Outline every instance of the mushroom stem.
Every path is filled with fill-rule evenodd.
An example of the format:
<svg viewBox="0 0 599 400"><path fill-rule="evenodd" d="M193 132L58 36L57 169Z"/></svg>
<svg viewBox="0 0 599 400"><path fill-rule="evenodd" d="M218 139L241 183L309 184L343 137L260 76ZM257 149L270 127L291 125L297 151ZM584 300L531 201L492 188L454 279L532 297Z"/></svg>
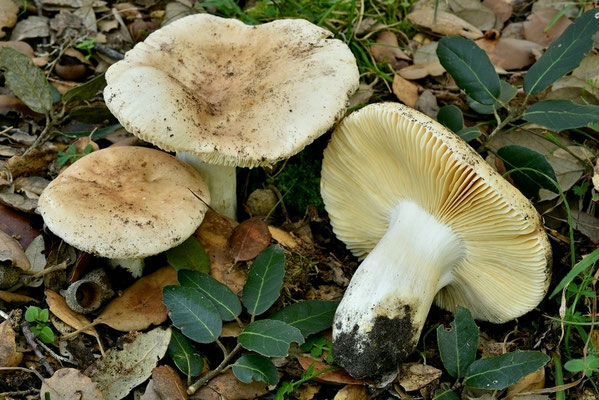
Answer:
<svg viewBox="0 0 599 400"><path fill-rule="evenodd" d="M336 312L333 327L333 352L336 362L342 366L355 378L373 377L378 385L386 385L397 373L399 363L415 349L430 307L438 291L451 282L454 267L464 258L465 252L460 239L446 226L414 202L404 200L395 207L389 215L388 230L362 263L354 275Z"/></svg>
<svg viewBox="0 0 599 400"><path fill-rule="evenodd" d="M236 183L236 168L233 166L224 166L206 163L199 157L193 154L185 152L178 152L177 157L193 167L198 171L207 183L209 188L211 200L210 205L215 211L232 219L237 221L237 206Z"/></svg>

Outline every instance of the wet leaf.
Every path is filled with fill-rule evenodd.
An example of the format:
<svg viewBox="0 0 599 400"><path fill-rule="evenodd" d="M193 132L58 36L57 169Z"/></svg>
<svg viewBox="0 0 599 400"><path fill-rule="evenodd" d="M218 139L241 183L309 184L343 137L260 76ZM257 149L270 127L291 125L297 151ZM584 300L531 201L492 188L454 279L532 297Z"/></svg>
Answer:
<svg viewBox="0 0 599 400"><path fill-rule="evenodd" d="M0 367L13 367L19 365L23 357L23 354L17 350L16 341L16 335L9 321L5 321L0 324Z"/></svg>
<svg viewBox="0 0 599 400"><path fill-rule="evenodd" d="M35 66L31 58L9 47L4 47L0 49L0 68L4 69L5 82L6 86L21 100L32 110L43 114L49 112L52 108L52 99L50 86L42 70Z"/></svg>
<svg viewBox="0 0 599 400"><path fill-rule="evenodd" d="M241 313L242 309L241 304L237 296L225 285L208 275L198 271L184 270L180 270L178 274L178 279L181 286L194 288L198 290L212 302L218 311L223 321L229 321L233 320Z"/></svg>
<svg viewBox="0 0 599 400"><path fill-rule="evenodd" d="M186 269L189 270L196 270L207 273L210 271L210 261L200 242L193 236L192 236L176 247L169 249L166 253L169 264L176 270Z"/></svg>
<svg viewBox="0 0 599 400"><path fill-rule="evenodd" d="M0 231L0 262L10 262L10 265L17 267L25 271L30 270L31 266L30 262L22 248L20 244L13 238L9 235L3 231Z"/></svg>
<svg viewBox="0 0 599 400"><path fill-rule="evenodd" d="M478 337L478 328L472 317L470 311L463 307L459 306L454 321L450 324L452 329L448 331L442 326L437 327L437 340L442 361L445 368L450 375L455 378L460 378L464 376L469 365L475 360L476 356Z"/></svg>
<svg viewBox="0 0 599 400"><path fill-rule="evenodd" d="M591 49L593 45L592 37L599 29L599 7L586 12L564 31L564 33L555 41L551 45L544 54L529 70L524 79L523 84L524 91L529 94L535 95L543 91L559 78L576 68Z"/></svg>
<svg viewBox="0 0 599 400"><path fill-rule="evenodd" d="M170 328L165 330L159 327L145 333L139 333L133 342L125 344L120 351L116 346L108 350L105 357L98 360L83 372L97 383L99 390L103 393L107 400L118 400L126 396L135 387L149 378L158 361L163 358L167 350L171 334Z"/></svg>
<svg viewBox="0 0 599 400"><path fill-rule="evenodd" d="M174 325L181 330L184 335L193 340L200 343L210 343L215 341L219 337L222 327L222 323L219 312L209 299L197 290L189 287L171 286L166 286L163 291L163 301L169 311L169 315Z"/></svg>
<svg viewBox="0 0 599 400"><path fill-rule="evenodd" d="M180 371L189 376L199 376L204 367L204 358L198 353L196 351L192 344L177 329L173 329L170 343L168 349L168 354L173 360Z"/></svg>
<svg viewBox="0 0 599 400"><path fill-rule="evenodd" d="M187 400L188 398L185 388L178 375L170 366L161 366L153 369L152 372L153 388L163 399L176 400Z"/></svg>
<svg viewBox="0 0 599 400"><path fill-rule="evenodd" d="M131 286L125 290L121 296L114 299L107 305L94 322L106 324L116 330L125 331L142 330L148 328L151 324L159 325L167 319L166 308L162 302L162 291L165 286L177 284L176 271L170 267L163 267L155 272L140 279Z"/></svg>
<svg viewBox="0 0 599 400"><path fill-rule="evenodd" d="M40 395L41 399L64 400L102 400L106 399L103 393L98 389L97 384L77 369L71 368L63 368L56 371L52 377L43 381L40 391Z"/></svg>
<svg viewBox="0 0 599 400"><path fill-rule="evenodd" d="M267 248L270 243L271 235L266 222L260 217L253 217L241 223L234 229L230 239L230 246L234 261L235 262L252 260L259 254Z"/></svg>
<svg viewBox="0 0 599 400"><path fill-rule="evenodd" d="M269 359L259 355L253 354L248 354L241 357L233 364L232 369L234 374L241 382L250 383L253 381L261 381L271 385L276 385L279 380L277 369Z"/></svg>
<svg viewBox="0 0 599 400"><path fill-rule="evenodd" d="M437 48L437 54L442 65L449 72L456 82L459 87L475 100L483 104L491 105L495 103L501 92L499 78L491 62L485 52L481 49L473 42L458 36L442 38Z"/></svg>
<svg viewBox="0 0 599 400"><path fill-rule="evenodd" d="M549 356L537 351L522 351L518 350L497 357L493 357L477 360L468 367L464 384L471 387L489 390L501 390L516 383L529 374L537 370L546 364L549 360Z"/></svg>
<svg viewBox="0 0 599 400"><path fill-rule="evenodd" d="M299 329L304 337L306 337L311 334L316 333L328 328L332 325L334 314L338 306L339 302L335 302L315 300L306 300L290 305L279 310L270 316L269 319L279 320Z"/></svg>
<svg viewBox="0 0 599 400"><path fill-rule="evenodd" d="M255 315L259 315L265 312L272 306L279 296L282 285L285 272L285 257L282 248L276 245L272 245L255 259L250 269L247 281L243 289L243 294L242 301L250 314Z"/></svg>
<svg viewBox="0 0 599 400"><path fill-rule="evenodd" d="M591 105L582 105L576 104L568 100L546 100L531 105L526 111L524 115L525 120L545 126L550 129L558 132L567 129L585 127L593 123L599 123L599 106Z"/></svg>
<svg viewBox="0 0 599 400"><path fill-rule="evenodd" d="M538 199L539 195L539 190L543 188L557 193L557 189L551 180L557 181L554 170L543 155L535 151L519 145L509 145L501 148L497 151L497 155L502 159L508 171L521 168L526 168L526 170L520 171L515 171L509 175L514 181L516 185L526 197Z"/></svg>
<svg viewBox="0 0 599 400"><path fill-rule="evenodd" d="M301 344L305 341L300 330L281 321L275 320L260 320L249 324L239 336L238 341L243 347L247 349L268 357L286 357L288 352L291 341Z"/></svg>

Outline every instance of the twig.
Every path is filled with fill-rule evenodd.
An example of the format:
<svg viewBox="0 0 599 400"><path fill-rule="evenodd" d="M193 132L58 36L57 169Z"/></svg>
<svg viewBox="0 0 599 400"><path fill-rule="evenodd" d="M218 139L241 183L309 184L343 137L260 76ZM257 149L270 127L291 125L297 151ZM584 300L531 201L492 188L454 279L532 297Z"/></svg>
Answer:
<svg viewBox="0 0 599 400"><path fill-rule="evenodd" d="M26 285L39 278L49 273L57 271L66 269L67 267L66 261L61 263L47 268L43 270L31 275L27 276L23 281L16 284L12 287L6 290L12 292L18 289L24 285Z"/></svg>
<svg viewBox="0 0 599 400"><path fill-rule="evenodd" d="M56 123L52 115L48 112L46 115L46 125L42 132L38 136L30 147L24 152L23 156L28 156L31 152L39 147L48 140L53 129Z"/></svg>
<svg viewBox="0 0 599 400"><path fill-rule="evenodd" d="M94 43L94 47L99 53L104 54L104 55L116 60L122 60L125 56L121 53L104 45L99 43Z"/></svg>
<svg viewBox="0 0 599 400"><path fill-rule="evenodd" d="M229 362L242 348L240 344L237 344L236 346L223 360L215 369L209 372L197 381L192 385L188 387L187 392L189 395L193 395L199 388L210 380L217 375L224 371L227 366Z"/></svg>
<svg viewBox="0 0 599 400"><path fill-rule="evenodd" d="M8 320L10 316L5 312L1 310L0 311L0 316L6 320Z"/></svg>
<svg viewBox="0 0 599 400"><path fill-rule="evenodd" d="M38 377L43 382L45 378L36 370L34 369L30 369L22 367L0 367L0 371L11 371L18 370L26 372L32 373Z"/></svg>
<svg viewBox="0 0 599 400"><path fill-rule="evenodd" d="M72 360L66 357L60 355L56 353L40 340L36 337L36 341L38 345L39 345L48 353L54 358L61 362L67 363L75 365L78 364Z"/></svg>
<svg viewBox="0 0 599 400"><path fill-rule="evenodd" d="M32 332L29 324L26 320L21 323L21 328L26 340L33 350L36 355L40 360L42 364L50 376L54 375L54 370L50 365L48 361L40 351L35 340L35 336Z"/></svg>
<svg viewBox="0 0 599 400"><path fill-rule="evenodd" d="M28 395L32 394L39 393L40 390L35 388L31 388L31 389L21 391L1 392L0 394L0 398L3 399L7 397L13 397L18 396L19 398L23 398Z"/></svg>

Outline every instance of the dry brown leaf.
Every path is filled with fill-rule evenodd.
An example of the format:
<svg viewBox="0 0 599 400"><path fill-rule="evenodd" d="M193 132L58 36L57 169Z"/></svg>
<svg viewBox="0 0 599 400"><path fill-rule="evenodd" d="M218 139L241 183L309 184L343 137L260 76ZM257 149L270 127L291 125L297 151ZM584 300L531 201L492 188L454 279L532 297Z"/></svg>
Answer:
<svg viewBox="0 0 599 400"><path fill-rule="evenodd" d="M492 10L497 17L499 21L503 24L510 18L513 12L513 5L503 0L483 0L482 4Z"/></svg>
<svg viewBox="0 0 599 400"><path fill-rule="evenodd" d="M567 27L572 23L564 14L547 30L544 29L560 11L553 8L544 8L530 14L527 19L523 24L522 33L525 39L537 43L542 46L547 47L562 34Z"/></svg>
<svg viewBox="0 0 599 400"><path fill-rule="evenodd" d="M401 77L400 75L396 74L393 81L392 88L393 92L400 101L407 105L411 107L415 106L419 98L418 89L417 85Z"/></svg>
<svg viewBox="0 0 599 400"><path fill-rule="evenodd" d="M262 217L254 217L240 223L234 230L230 238L230 246L235 264L240 261L248 261L253 259L270 245L271 235L267 224Z"/></svg>
<svg viewBox="0 0 599 400"><path fill-rule="evenodd" d="M429 384L440 377L442 376L442 371L431 366L417 363L405 363L401 365L399 377L399 384L407 391L412 391L417 390Z"/></svg>
<svg viewBox="0 0 599 400"><path fill-rule="evenodd" d="M12 237L8 234L3 231L0 231L0 261L10 261L14 267L18 267L24 271L28 271L31 267L30 262L25 254L24 250L19 243Z"/></svg>
<svg viewBox="0 0 599 400"><path fill-rule="evenodd" d="M241 333L243 329L239 326L237 322L231 322L223 324L221 332L220 337L238 337Z"/></svg>
<svg viewBox="0 0 599 400"><path fill-rule="evenodd" d="M238 224L234 221L209 210L206 214L202 223L194 235L200 242L210 258L211 264L210 275L222 283L228 286L236 295L240 293L247 279L247 273L234 264L229 245L229 240L235 228Z"/></svg>
<svg viewBox="0 0 599 400"><path fill-rule="evenodd" d="M12 236L18 237L18 241L23 248L27 248L35 237L39 236L40 231L31 227L29 219L23 216L24 215L0 204L0 230L1 230Z"/></svg>
<svg viewBox="0 0 599 400"><path fill-rule="evenodd" d="M595 190L598 192L599 192L599 160L598 160L594 168L594 173L592 178L592 182Z"/></svg>
<svg viewBox="0 0 599 400"><path fill-rule="evenodd" d="M166 308L162 302L162 290L166 285L178 285L177 273L171 266L167 266L160 269L151 274L140 279L131 286L125 290L121 296L111 301L99 315L94 322L103 323L117 330L126 331L142 330L147 328L153 324L157 325L165 321L167 317L167 312Z"/></svg>
<svg viewBox="0 0 599 400"><path fill-rule="evenodd" d="M370 51L375 60L379 62L390 63L393 67L396 70L400 69L406 65L405 61L409 61L411 58L399 48L399 44L396 35L393 33L388 31L384 31L377 36L375 44L370 46Z"/></svg>
<svg viewBox="0 0 599 400"><path fill-rule="evenodd" d="M315 396L321 389L321 385L312 383L304 383L298 388L294 391L294 395L296 395L298 400L312 400Z"/></svg>
<svg viewBox="0 0 599 400"><path fill-rule="evenodd" d="M232 400L237 400L254 399L268 393L268 388L266 384L262 382L254 382L247 384L239 381L230 369L225 372L212 379L208 384L200 388L190 399L205 400L219 400L223 399Z"/></svg>
<svg viewBox="0 0 599 400"><path fill-rule="evenodd" d="M339 368L322 374L315 378L316 381L334 384L355 385L363 385L370 382L366 380L358 380L353 378L343 369ZM312 357L300 355L297 359L302 368L306 371L312 365L314 365L314 372L318 372L324 369L330 368L330 365Z"/></svg>
<svg viewBox="0 0 599 400"><path fill-rule="evenodd" d="M38 303L40 302L36 299L25 295L23 295L16 293L4 291L0 291L0 300L10 303Z"/></svg>
<svg viewBox="0 0 599 400"><path fill-rule="evenodd" d="M150 379L147 384L145 390L144 394L138 399L141 400L163 400L159 393L155 390L154 383L152 379Z"/></svg>
<svg viewBox="0 0 599 400"><path fill-rule="evenodd" d="M12 28L16 23L18 18L19 8L14 1L10 0L0 0L0 38L4 38L7 34L2 30L5 28Z"/></svg>
<svg viewBox="0 0 599 400"><path fill-rule="evenodd" d="M279 244L283 246L292 250L297 249L300 245L299 241L290 233L279 228L272 226L268 226L268 228L272 238Z"/></svg>
<svg viewBox="0 0 599 400"><path fill-rule="evenodd" d="M527 375L523 378L517 383L509 387L508 386L506 399L510 399L517 395L521 393L544 388L545 386L545 371L544 367L542 367L531 374Z"/></svg>
<svg viewBox="0 0 599 400"><path fill-rule="evenodd" d="M78 330L90 324L90 322L86 317L71 310L68 306L65 299L57 293L51 290L46 290L45 293L47 303L51 312L59 319L76 330ZM97 331L92 326L82 331L82 332L92 336L96 337L98 341L100 340Z"/></svg>
<svg viewBox="0 0 599 400"><path fill-rule="evenodd" d="M507 70L522 69L532 64L536 61L536 55L542 54L542 46L536 43L526 40L506 38L500 38L496 40L483 39L476 40L476 44L481 48L486 51L492 63L496 66Z"/></svg>
<svg viewBox="0 0 599 400"><path fill-rule="evenodd" d="M599 348L599 330L593 330L591 334L591 338L590 339L591 343L595 349Z"/></svg>
<svg viewBox="0 0 599 400"><path fill-rule="evenodd" d="M397 73L404 78L410 80L414 80L423 78L429 75L434 76L439 76L446 72L444 68L439 61L433 61L423 64L416 64L402 69Z"/></svg>
<svg viewBox="0 0 599 400"><path fill-rule="evenodd" d="M5 321L0 324L0 367L15 367L20 363L23 357L22 353L17 351L16 342L16 335L9 321Z"/></svg>
<svg viewBox="0 0 599 400"><path fill-rule="evenodd" d="M585 212L572 209L571 211L573 223L573 228L581 233L588 238L595 244L599 243L599 219Z"/></svg>
<svg viewBox="0 0 599 400"><path fill-rule="evenodd" d="M10 40L15 41L31 38L48 37L50 33L49 21L47 17L33 15L18 22L11 33Z"/></svg>
<svg viewBox="0 0 599 400"><path fill-rule="evenodd" d="M185 388L178 374L169 366L161 366L153 369L152 372L153 388L163 399L174 400L187 400L188 398Z"/></svg>
<svg viewBox="0 0 599 400"><path fill-rule="evenodd" d="M45 379L40 390L41 399L48 398L55 400L103 400L105 398L101 391L97 388L97 384L78 370L73 368L63 368L56 371L51 378Z"/></svg>
<svg viewBox="0 0 599 400"><path fill-rule="evenodd" d="M483 33L476 27L456 16L447 12L438 11L435 19L435 11L432 9L421 9L412 12L406 16L412 24L427 28L436 33L448 36L455 35L460 35L469 39L477 39L483 36Z"/></svg>
<svg viewBox="0 0 599 400"><path fill-rule="evenodd" d="M9 159L7 165L11 177L14 179L22 175L36 175L37 172L45 170L48 168L48 164L55 160L59 151L64 150L64 145L58 146L54 144L48 143L41 148L33 150L26 156L15 156ZM3 172L0 177L8 178L6 172Z"/></svg>
<svg viewBox="0 0 599 400"><path fill-rule="evenodd" d="M366 400L370 398L368 394L365 386L347 385L336 393L334 400Z"/></svg>
<svg viewBox="0 0 599 400"><path fill-rule="evenodd" d="M357 91L351 96L349 100L349 104L348 108L352 108L364 104L368 103L370 99L374 93L372 86L362 83L361 83Z"/></svg>

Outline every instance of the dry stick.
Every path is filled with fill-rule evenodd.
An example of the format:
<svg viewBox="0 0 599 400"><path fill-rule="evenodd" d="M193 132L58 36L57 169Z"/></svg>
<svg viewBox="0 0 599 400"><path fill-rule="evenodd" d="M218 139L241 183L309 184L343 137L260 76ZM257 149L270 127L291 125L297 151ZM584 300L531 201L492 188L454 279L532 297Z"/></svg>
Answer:
<svg viewBox="0 0 599 400"><path fill-rule="evenodd" d="M95 326L103 322L100 320L96 320L68 334L61 337L60 341L65 341L74 337L86 330Z"/></svg>
<svg viewBox="0 0 599 400"><path fill-rule="evenodd" d="M26 340L40 360L42 364L50 376L54 375L54 370L50 365L48 361L40 351L37 345L35 340L35 336L32 332L29 324L26 320L21 323L21 328Z"/></svg>
<svg viewBox="0 0 599 400"><path fill-rule="evenodd" d="M51 132L56 122L48 111L45 116L46 118L46 126L39 135L34 142L23 154L23 156L28 156L31 152L39 147L49 139Z"/></svg>
<svg viewBox="0 0 599 400"><path fill-rule="evenodd" d="M104 45L99 43L94 43L94 47L99 53L104 54L104 55L116 60L122 60L124 57L124 55L116 50L115 50Z"/></svg>
<svg viewBox="0 0 599 400"><path fill-rule="evenodd" d="M26 372L32 373L35 375L43 382L45 378L36 370L34 369L30 369L22 367L0 367L0 371L13 371L18 370Z"/></svg>
<svg viewBox="0 0 599 400"><path fill-rule="evenodd" d="M188 387L187 392L189 395L193 395L199 388L224 370L229 362L242 348L240 344L237 344L235 348L231 351L215 369L209 372L197 381L192 385Z"/></svg>

